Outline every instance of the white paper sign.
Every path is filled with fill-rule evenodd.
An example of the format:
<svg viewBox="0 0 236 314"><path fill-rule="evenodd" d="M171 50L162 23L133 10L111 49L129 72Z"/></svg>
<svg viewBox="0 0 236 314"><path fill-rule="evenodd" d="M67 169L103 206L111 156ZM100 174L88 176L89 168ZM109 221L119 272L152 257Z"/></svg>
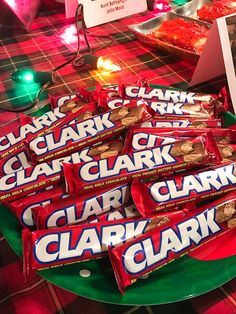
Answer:
<svg viewBox="0 0 236 314"><path fill-rule="evenodd" d="M66 8L67 17L71 17L75 15L76 5L77 7L78 2L84 5L84 17L85 23L88 28L91 27L109 22L118 19L147 10L147 0L113 0L109 1L105 0L79 0L75 6L75 0L66 0Z"/></svg>
<svg viewBox="0 0 236 314"><path fill-rule="evenodd" d="M220 18L215 20L212 26L206 43L197 65L190 83L190 86L193 86L225 74L227 78L228 83L231 97L233 104L235 114L236 112L236 15L235 14Z"/></svg>
<svg viewBox="0 0 236 314"><path fill-rule="evenodd" d="M75 16L76 9L78 5L78 0L65 0L65 6L66 18L76 17Z"/></svg>

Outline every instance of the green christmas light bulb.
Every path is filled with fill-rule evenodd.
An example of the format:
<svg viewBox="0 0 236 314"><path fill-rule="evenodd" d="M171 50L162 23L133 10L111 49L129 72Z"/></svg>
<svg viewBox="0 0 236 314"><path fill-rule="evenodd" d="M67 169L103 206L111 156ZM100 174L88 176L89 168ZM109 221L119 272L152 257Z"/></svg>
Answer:
<svg viewBox="0 0 236 314"><path fill-rule="evenodd" d="M180 6L185 4L190 1L188 0L174 0L171 2L175 5Z"/></svg>
<svg viewBox="0 0 236 314"><path fill-rule="evenodd" d="M38 83L42 85L49 81L52 81L52 73L50 72L37 72L33 70L29 69L21 69L14 72L10 75L10 77L12 80L22 84L33 84Z"/></svg>

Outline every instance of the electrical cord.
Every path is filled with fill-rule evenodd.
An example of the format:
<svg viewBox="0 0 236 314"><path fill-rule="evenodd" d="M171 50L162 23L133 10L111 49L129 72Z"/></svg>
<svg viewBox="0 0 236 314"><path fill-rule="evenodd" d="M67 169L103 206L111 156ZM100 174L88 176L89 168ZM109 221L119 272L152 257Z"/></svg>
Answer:
<svg viewBox="0 0 236 314"><path fill-rule="evenodd" d="M27 111L31 109L40 101L40 97L43 92L46 91L49 86L54 83L53 78L55 74L55 72L71 63L73 64L73 66L77 68L83 65L83 61L82 63L83 57L81 54L81 46L80 48L81 43L79 33L80 35L79 21L79 17L81 17L81 22L83 35L86 43L88 52L92 54L111 45L114 41L115 40L113 36L109 35L95 35L91 34L87 31L85 21L84 22L83 5L79 3L76 9L75 19L77 34L78 41L77 44L77 48L75 53L72 58L71 58L62 64L56 67L51 70L52 76L52 80L45 83L40 89L37 93L37 94L34 101L27 106L18 108L5 108L0 106L0 110L11 112L15 112L18 113ZM88 40L87 34L88 34L92 37L97 38L105 38L109 39L109 42L103 45L96 48L92 49Z"/></svg>
<svg viewBox="0 0 236 314"><path fill-rule="evenodd" d="M37 105L37 104L40 100L40 95L50 86L52 82L50 80L43 85L37 93L35 98L34 101L27 106L23 107L15 108L9 108L1 107L0 105L0 110L4 111L11 112L19 113L27 111L31 109L35 106Z"/></svg>

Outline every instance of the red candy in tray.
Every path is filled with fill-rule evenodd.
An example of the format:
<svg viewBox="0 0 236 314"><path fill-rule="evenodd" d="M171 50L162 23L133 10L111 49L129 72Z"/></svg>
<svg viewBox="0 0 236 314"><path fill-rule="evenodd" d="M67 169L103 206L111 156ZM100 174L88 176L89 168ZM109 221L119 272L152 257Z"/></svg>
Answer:
<svg viewBox="0 0 236 314"><path fill-rule="evenodd" d="M118 285L120 292L124 293L126 287L130 286L139 278L167 264L192 250L201 244L202 245L218 236L227 232L236 227L236 195L234 193L189 213L183 218L177 219L174 223L154 229L147 233L109 250L109 255Z"/></svg>
<svg viewBox="0 0 236 314"><path fill-rule="evenodd" d="M131 189L133 200L140 214L145 217L164 209L167 209L187 203L190 201L198 201L217 196L236 189L236 172L235 163L229 163L231 164L216 166L213 168L203 169L188 173L183 173L179 175L166 177L165 179L153 180L148 182L136 180L133 181Z"/></svg>
<svg viewBox="0 0 236 314"><path fill-rule="evenodd" d="M206 22L213 23L214 20L223 16L229 15L235 13L236 13L236 8L226 6L222 4L218 1L218 2L208 4L203 6L201 9L197 10L197 15L199 19L204 21Z"/></svg>
<svg viewBox="0 0 236 314"><path fill-rule="evenodd" d="M167 20L163 21L159 28L150 35L158 39L169 43L180 48L184 49L189 50L198 54L201 54L207 38L209 32L209 28L205 25L201 25L194 21L186 20L182 18L176 18L172 20Z"/></svg>
<svg viewBox="0 0 236 314"><path fill-rule="evenodd" d="M109 185L128 182L135 178L144 178L167 174L174 172L178 170L195 168L201 165L204 166L221 161L221 157L211 133L209 132L195 138L187 138L173 143L120 155L115 157L105 158L100 160L71 165L64 163L64 174L66 181L67 189L71 195L83 192L90 189L99 188Z"/></svg>

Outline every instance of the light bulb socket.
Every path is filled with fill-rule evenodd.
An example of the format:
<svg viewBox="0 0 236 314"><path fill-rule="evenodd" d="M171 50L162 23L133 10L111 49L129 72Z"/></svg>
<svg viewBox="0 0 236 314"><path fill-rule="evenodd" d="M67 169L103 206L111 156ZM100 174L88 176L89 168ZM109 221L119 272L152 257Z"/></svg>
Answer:
<svg viewBox="0 0 236 314"><path fill-rule="evenodd" d="M14 81L19 83L28 84L39 83L37 84L43 85L48 82L54 82L54 76L52 72L37 72L33 70L29 69L21 69L11 73L10 78Z"/></svg>
<svg viewBox="0 0 236 314"><path fill-rule="evenodd" d="M149 11L153 11L154 9L154 5L156 1L157 0L147 0L147 4L148 8Z"/></svg>
<svg viewBox="0 0 236 314"><path fill-rule="evenodd" d="M89 64L91 67L96 68L97 68L97 65L98 57L94 55L90 54L85 54L83 57L84 64Z"/></svg>
<svg viewBox="0 0 236 314"><path fill-rule="evenodd" d="M52 73L53 72L35 72L34 75L34 82L36 83L40 83L38 84L43 85L47 83L48 82L53 82L54 80Z"/></svg>

